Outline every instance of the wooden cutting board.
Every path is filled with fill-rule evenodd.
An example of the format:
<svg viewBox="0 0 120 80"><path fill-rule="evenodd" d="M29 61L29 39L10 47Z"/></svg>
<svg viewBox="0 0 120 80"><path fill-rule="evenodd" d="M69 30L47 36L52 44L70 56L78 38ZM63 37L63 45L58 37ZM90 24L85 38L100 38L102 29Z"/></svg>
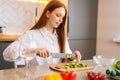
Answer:
<svg viewBox="0 0 120 80"><path fill-rule="evenodd" d="M91 69L92 71L93 67L94 66L90 66L78 68L68 68L70 69L65 68L66 64L69 64L67 63L60 63L58 64L52 64L50 65L50 69L56 70L57 71L61 71L59 72L64 71L74 71L72 70L76 71L89 70Z"/></svg>

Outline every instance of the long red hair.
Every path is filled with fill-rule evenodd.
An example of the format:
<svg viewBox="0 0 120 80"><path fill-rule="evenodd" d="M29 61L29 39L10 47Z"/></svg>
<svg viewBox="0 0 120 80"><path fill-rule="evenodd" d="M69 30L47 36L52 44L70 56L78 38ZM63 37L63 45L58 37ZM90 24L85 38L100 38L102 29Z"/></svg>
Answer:
<svg viewBox="0 0 120 80"><path fill-rule="evenodd" d="M48 11L52 12L53 11L57 8L62 7L64 7L65 11L65 17L63 18L63 22L60 24L58 28L56 28L56 29L58 36L58 41L60 48L60 52L64 53L65 52L65 48L66 44L65 46L66 42L66 33L65 29L66 31L65 26L67 14L67 10L64 4L57 0L53 0L49 2L44 9L42 14L38 21L31 29L39 29L45 26L47 22L46 12Z"/></svg>

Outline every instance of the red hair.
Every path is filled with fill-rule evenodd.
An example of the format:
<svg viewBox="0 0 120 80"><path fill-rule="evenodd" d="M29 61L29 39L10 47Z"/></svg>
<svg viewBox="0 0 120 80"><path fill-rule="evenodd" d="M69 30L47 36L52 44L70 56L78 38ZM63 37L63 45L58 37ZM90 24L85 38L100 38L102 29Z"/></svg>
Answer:
<svg viewBox="0 0 120 80"><path fill-rule="evenodd" d="M66 44L65 46L66 42L66 33L65 29L66 31L65 27L67 12L67 10L64 4L57 0L53 0L49 2L44 9L42 14L39 20L38 21L31 29L39 29L45 26L47 22L46 12L48 11L52 12L53 11L57 8L62 7L64 7L65 11L65 18L64 16L63 21L56 30L58 35L58 41L60 48L60 52L64 52L63 53L65 52L65 48Z"/></svg>

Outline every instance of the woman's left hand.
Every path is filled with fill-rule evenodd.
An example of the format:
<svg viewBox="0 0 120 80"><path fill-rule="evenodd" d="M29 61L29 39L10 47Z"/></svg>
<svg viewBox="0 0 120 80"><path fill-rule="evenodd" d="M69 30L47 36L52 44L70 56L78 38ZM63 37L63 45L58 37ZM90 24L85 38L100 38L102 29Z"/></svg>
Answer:
<svg viewBox="0 0 120 80"><path fill-rule="evenodd" d="M78 51L74 51L75 56L75 60L77 60L79 62L81 60L81 56L82 57L80 52Z"/></svg>

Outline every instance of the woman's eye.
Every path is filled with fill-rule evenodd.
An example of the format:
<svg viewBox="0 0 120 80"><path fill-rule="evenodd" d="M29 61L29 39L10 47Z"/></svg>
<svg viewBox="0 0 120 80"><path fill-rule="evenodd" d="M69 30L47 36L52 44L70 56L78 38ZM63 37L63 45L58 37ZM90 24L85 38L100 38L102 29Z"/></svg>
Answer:
<svg viewBox="0 0 120 80"><path fill-rule="evenodd" d="M58 14L55 16L60 17L60 15Z"/></svg>

